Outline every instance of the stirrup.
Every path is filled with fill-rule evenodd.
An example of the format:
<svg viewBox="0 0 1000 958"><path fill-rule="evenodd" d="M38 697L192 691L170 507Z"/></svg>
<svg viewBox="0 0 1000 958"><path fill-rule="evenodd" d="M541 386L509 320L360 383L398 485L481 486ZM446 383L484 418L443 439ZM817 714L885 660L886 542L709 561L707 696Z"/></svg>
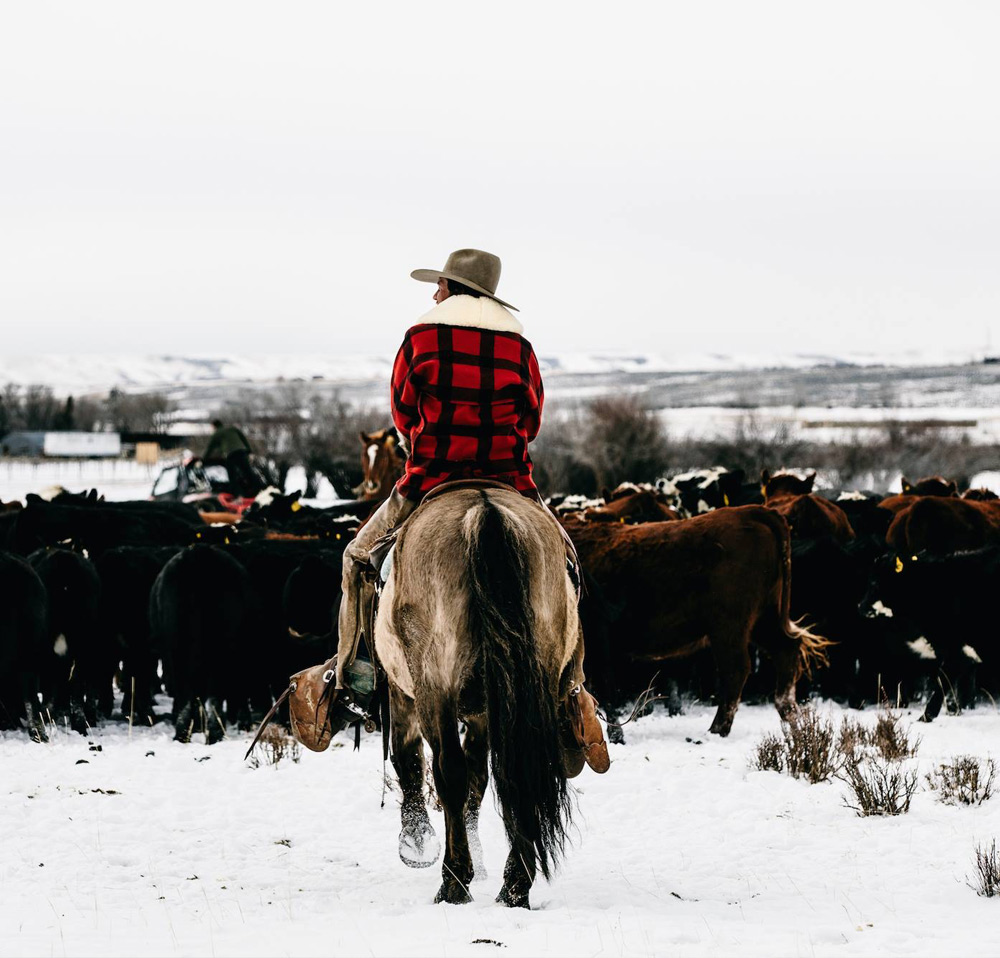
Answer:
<svg viewBox="0 0 1000 958"><path fill-rule="evenodd" d="M375 721L369 710L375 692L375 667L370 661L358 655L344 670L344 687L339 690L332 708L336 713L336 718L348 725L363 721L367 732L375 728Z"/></svg>

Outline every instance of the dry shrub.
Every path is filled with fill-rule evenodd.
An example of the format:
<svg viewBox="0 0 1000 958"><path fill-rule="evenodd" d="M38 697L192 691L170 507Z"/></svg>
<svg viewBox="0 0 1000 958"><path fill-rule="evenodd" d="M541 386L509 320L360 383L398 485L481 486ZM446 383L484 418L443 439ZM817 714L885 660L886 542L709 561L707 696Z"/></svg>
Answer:
<svg viewBox="0 0 1000 958"><path fill-rule="evenodd" d="M251 767L258 768L262 765L277 766L285 757L289 757L293 763L299 763L301 756L301 746L295 739L279 726L271 724L267 727L261 737L254 752L250 758Z"/></svg>
<svg viewBox="0 0 1000 958"><path fill-rule="evenodd" d="M784 757L785 745L784 738L769 732L757 745L751 757L751 767L758 770L783 772L785 765Z"/></svg>
<svg viewBox="0 0 1000 958"><path fill-rule="evenodd" d="M994 897L1000 895L1000 858L997 851L995 838L988 849L984 846L977 846L975 855L976 867L976 885L973 886L979 895L983 897Z"/></svg>
<svg viewBox="0 0 1000 958"><path fill-rule="evenodd" d="M845 803L861 817L874 816L895 816L908 812L913 795L917 787L917 771L905 768L900 762L880 756L872 756L859 761L848 760L844 765L842 776L849 786L857 804Z"/></svg>
<svg viewBox="0 0 1000 958"><path fill-rule="evenodd" d="M797 778L807 778L812 784L828 780L837 772L843 762L843 757L836 746L836 732L832 721L820 717L813 708L801 707L788 722L783 723L782 732L784 738L786 767L790 775Z"/></svg>
<svg viewBox="0 0 1000 958"><path fill-rule="evenodd" d="M988 758L984 767L976 757L969 755L956 756L950 763L940 765L935 771L926 776L931 789L939 792L941 802L947 804L979 805L991 797L996 771L996 766L994 760Z"/></svg>
<svg viewBox="0 0 1000 958"><path fill-rule="evenodd" d="M768 734L762 739L751 756L751 767L763 770L783 771L797 778L806 778L813 784L831 779L842 765L843 758L837 747L836 731L832 722L819 716L811 707L800 707L790 721L782 724L782 736Z"/></svg>
<svg viewBox="0 0 1000 958"><path fill-rule="evenodd" d="M838 740L838 747L846 761L857 761L864 757L866 753L874 753L889 761L898 761L915 756L921 740L920 737L910 738L910 728L901 726L902 715L885 706L879 713L873 728L856 719L845 718L842 723Z"/></svg>

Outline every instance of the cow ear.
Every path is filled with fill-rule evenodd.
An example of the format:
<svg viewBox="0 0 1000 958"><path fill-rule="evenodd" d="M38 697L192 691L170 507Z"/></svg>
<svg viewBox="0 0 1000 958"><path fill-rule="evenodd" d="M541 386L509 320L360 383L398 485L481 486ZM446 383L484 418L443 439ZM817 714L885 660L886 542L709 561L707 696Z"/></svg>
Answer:
<svg viewBox="0 0 1000 958"><path fill-rule="evenodd" d="M958 492L957 481L953 480L948 483L949 495L952 496L957 496Z"/></svg>
<svg viewBox="0 0 1000 958"><path fill-rule="evenodd" d="M903 493L906 494L911 492L913 487L909 480L902 476L901 481L901 488Z"/></svg>
<svg viewBox="0 0 1000 958"><path fill-rule="evenodd" d="M805 487L807 491L811 493L813 489L816 476L816 472L813 472L805 478Z"/></svg>
<svg viewBox="0 0 1000 958"><path fill-rule="evenodd" d="M610 491L607 487L602 487L601 492L601 497L606 504L612 502L612 495Z"/></svg>
<svg viewBox="0 0 1000 958"><path fill-rule="evenodd" d="M36 504L46 502L42 497L34 493L28 493L26 496L26 504L36 503Z"/></svg>
<svg viewBox="0 0 1000 958"><path fill-rule="evenodd" d="M766 486L770 480L771 476L769 470L765 468L761 472L761 482L762 486Z"/></svg>
<svg viewBox="0 0 1000 958"><path fill-rule="evenodd" d="M371 438L363 431L359 431L359 437L360 441L363 445L367 445L371 442Z"/></svg>

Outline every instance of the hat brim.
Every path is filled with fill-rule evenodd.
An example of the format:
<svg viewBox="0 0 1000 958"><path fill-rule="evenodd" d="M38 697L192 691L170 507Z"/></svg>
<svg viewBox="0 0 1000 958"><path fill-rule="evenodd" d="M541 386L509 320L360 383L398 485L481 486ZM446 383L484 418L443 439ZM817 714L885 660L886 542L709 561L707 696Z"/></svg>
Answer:
<svg viewBox="0 0 1000 958"><path fill-rule="evenodd" d="M422 282L437 283L440 278L449 279L462 284L497 302L504 307L518 312L518 308L504 301L488 290L456 274L440 270L418 269L411 272L411 277Z"/></svg>

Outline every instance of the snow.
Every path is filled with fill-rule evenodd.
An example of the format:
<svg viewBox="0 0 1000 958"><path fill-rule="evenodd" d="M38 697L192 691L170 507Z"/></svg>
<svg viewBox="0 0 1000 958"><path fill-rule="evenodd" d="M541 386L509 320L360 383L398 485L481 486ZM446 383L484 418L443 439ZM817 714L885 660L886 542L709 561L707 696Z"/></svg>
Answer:
<svg viewBox="0 0 1000 958"><path fill-rule="evenodd" d="M121 721L94 730L89 739L56 729L49 744L33 745L22 732L0 735L3 907L0 911L0 953L30 955L699 955L995 955L997 902L979 898L970 886L975 847L1000 833L1000 797L977 807L944 806L922 780L926 771L958 754L995 755L1000 715L983 708L916 727L923 739L917 757L922 783L909 814L894 819L859 818L844 804L846 786L839 782L811 785L774 772L749 771L747 758L762 734L779 729L771 706L741 706L730 739L707 735L712 709L694 704L678 719L659 713L628 727L628 745L610 747L614 765L600 778L586 769L576 781L575 839L553 883L536 882L530 912L508 910L494 903L507 850L501 824L489 800L484 807L481 830L489 878L472 886L473 905L432 905L441 870L405 868L397 857L398 792L384 789L379 737L364 735L360 754L339 740L329 751L254 769L242 759L249 737L238 733L217 746L174 744L167 723L131 730ZM443 839L442 815L432 810L432 821ZM874 723L874 710L853 714Z"/></svg>
<svg viewBox="0 0 1000 958"><path fill-rule="evenodd" d="M88 355L51 353L0 356L0 383L49 385L60 395L105 391L114 386L130 391L193 384L310 381L339 383L389 381L393 355L314 353L271 353L252 355L169 356L97 353ZM572 352L538 356L543 373L557 375L747 370L752 369L803 369L849 365L867 367L888 365L902 367L961 365L983 359L967 350L926 350L873 351L851 350L823 354L772 351L761 353L692 352L656 353Z"/></svg>

